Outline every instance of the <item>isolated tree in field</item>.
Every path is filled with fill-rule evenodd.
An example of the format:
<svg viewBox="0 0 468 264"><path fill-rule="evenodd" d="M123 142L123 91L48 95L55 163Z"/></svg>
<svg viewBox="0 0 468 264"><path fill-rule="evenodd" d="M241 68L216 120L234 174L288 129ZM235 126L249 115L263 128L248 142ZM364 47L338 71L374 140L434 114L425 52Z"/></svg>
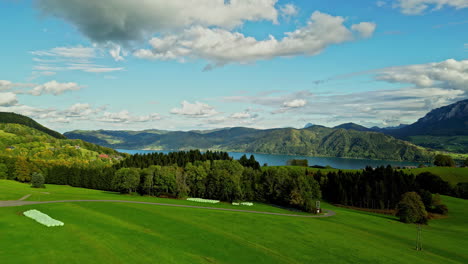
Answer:
<svg viewBox="0 0 468 264"><path fill-rule="evenodd" d="M140 177L138 169L132 168L122 168L117 171L113 180L113 185L115 189L122 193L130 193L133 191L135 191L138 186L140 181Z"/></svg>
<svg viewBox="0 0 468 264"><path fill-rule="evenodd" d="M434 161L434 165L441 167L455 167L455 163L453 159L450 156L446 155L439 154L435 156Z"/></svg>
<svg viewBox="0 0 468 264"><path fill-rule="evenodd" d="M403 194L401 199L397 206L397 212L396 216L398 216L402 222L407 223L427 223L428 218L427 217L427 212L423 203L420 196L415 192L408 192Z"/></svg>
<svg viewBox="0 0 468 264"><path fill-rule="evenodd" d="M43 175L40 173L34 172L32 175L31 180L31 184L33 188L45 188L44 182L45 184L45 179Z"/></svg>

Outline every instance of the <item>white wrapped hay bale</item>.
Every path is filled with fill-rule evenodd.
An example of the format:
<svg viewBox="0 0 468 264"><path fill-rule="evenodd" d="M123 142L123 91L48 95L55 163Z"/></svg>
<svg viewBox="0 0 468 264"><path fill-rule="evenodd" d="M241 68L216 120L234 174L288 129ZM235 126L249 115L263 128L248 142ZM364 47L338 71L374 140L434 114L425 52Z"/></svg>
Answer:
<svg viewBox="0 0 468 264"><path fill-rule="evenodd" d="M26 211L23 213L25 216L30 218L41 224L42 224L48 227L63 226L64 224L63 222L56 220L45 214L37 210L33 209L34 210L30 210Z"/></svg>

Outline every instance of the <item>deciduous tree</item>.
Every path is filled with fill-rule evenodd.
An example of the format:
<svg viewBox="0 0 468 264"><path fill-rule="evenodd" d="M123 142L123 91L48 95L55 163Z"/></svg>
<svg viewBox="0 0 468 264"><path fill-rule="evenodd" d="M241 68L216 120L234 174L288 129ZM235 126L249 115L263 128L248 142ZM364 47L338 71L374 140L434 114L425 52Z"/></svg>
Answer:
<svg viewBox="0 0 468 264"><path fill-rule="evenodd" d="M397 215L402 222L409 223L427 223L428 217L427 212L423 203L420 196L415 192L406 192L402 197L400 201L397 206Z"/></svg>
<svg viewBox="0 0 468 264"><path fill-rule="evenodd" d="M114 188L122 193L130 193L133 191L135 191L138 186L140 181L140 177L138 169L132 168L122 168L117 171L113 180L113 184Z"/></svg>
<svg viewBox="0 0 468 264"><path fill-rule="evenodd" d="M35 172L32 175L31 180L31 184L33 188L45 188L45 184L44 186L45 181L44 177L41 173Z"/></svg>
<svg viewBox="0 0 468 264"><path fill-rule="evenodd" d="M442 167L455 167L455 163L453 159L450 156L446 155L439 154L435 156L434 161L434 165Z"/></svg>

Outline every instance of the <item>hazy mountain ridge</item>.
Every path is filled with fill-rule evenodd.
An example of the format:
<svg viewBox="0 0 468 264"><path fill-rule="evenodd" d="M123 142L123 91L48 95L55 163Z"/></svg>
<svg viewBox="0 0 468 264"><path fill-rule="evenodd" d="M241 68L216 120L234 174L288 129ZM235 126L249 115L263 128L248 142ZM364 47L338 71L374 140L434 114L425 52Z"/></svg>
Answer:
<svg viewBox="0 0 468 264"><path fill-rule="evenodd" d="M130 133L123 131L73 131L65 133L67 137L72 138L85 139L91 142L113 148L132 149L161 149L170 150L207 149L230 151L276 154L343 157L397 160L424 161L431 161L433 154L408 142L402 141L381 133L329 128L321 126L315 126L304 129L284 128L262 130L249 128L237 127L207 133L174 131L163 134L150 134L143 131L139 133Z"/></svg>
<svg viewBox="0 0 468 264"><path fill-rule="evenodd" d="M436 136L449 136L468 135L468 100L464 100L453 104L432 110L427 114L416 122L412 124L397 130L388 131L387 133L401 138L405 138L411 136L425 135Z"/></svg>
<svg viewBox="0 0 468 264"><path fill-rule="evenodd" d="M378 127L367 128L353 123L346 123L335 127L349 130L366 131L372 131L379 132L428 148L452 152L468 153L468 100L463 100L453 104L438 108L431 111L414 123L409 125L403 124L393 127L386 127L382 128Z"/></svg>
<svg viewBox="0 0 468 264"><path fill-rule="evenodd" d="M357 124L353 123L346 123L333 127L338 129L340 128L348 130L351 129L358 131L373 131L373 130Z"/></svg>

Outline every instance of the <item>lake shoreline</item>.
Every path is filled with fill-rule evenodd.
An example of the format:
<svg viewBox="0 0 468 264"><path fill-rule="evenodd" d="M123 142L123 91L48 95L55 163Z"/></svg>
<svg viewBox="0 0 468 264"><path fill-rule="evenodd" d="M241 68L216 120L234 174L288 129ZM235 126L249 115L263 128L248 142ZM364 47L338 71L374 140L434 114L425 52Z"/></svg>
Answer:
<svg viewBox="0 0 468 264"><path fill-rule="evenodd" d="M293 159L304 159L308 160L310 166L318 165L319 166L330 166L339 169L363 169L368 166L374 167L390 165L396 167L415 166L419 166L420 164L429 165L429 163L425 162L398 161L388 160L380 160L356 158L333 157L313 156L290 155L286 154L271 154L261 153L239 152L232 152L226 151L229 155L235 159L239 159L243 155L248 155L246 156L254 155L257 161L262 165L266 163L269 166L282 166L286 165L287 161ZM141 150L119 149L114 149L120 152L131 154L163 153L182 151L189 151L187 150ZM211 150L214 151L223 151L221 150ZM203 152L207 150L199 150Z"/></svg>

